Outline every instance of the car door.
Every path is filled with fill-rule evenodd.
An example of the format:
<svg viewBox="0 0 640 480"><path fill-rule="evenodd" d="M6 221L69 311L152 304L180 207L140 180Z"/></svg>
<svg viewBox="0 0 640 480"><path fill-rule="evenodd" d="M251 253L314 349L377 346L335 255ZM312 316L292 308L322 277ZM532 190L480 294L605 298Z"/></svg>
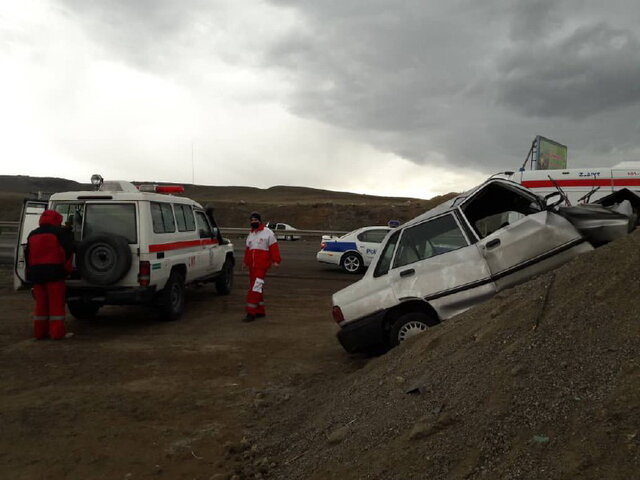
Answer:
<svg viewBox="0 0 640 480"><path fill-rule="evenodd" d="M487 263L496 286L500 290L522 282L535 275L549 270L565 262L582 251L590 250L582 236L566 219L544 208L539 199L528 191L505 184L497 182L488 184L461 206L461 211L479 237L478 246Z"/></svg>
<svg viewBox="0 0 640 480"><path fill-rule="evenodd" d="M195 214L197 230L201 240L202 249L197 262L197 269L199 276L206 276L210 274L215 273L221 270L224 259L220 251L220 246L218 240L218 232L213 229L204 211L195 210Z"/></svg>
<svg viewBox="0 0 640 480"><path fill-rule="evenodd" d="M547 211L543 211L523 217L518 220L503 227L481 239L478 244L488 264L495 282L499 290L515 285L564 263L580 252L590 250L582 236L567 220L554 213Z"/></svg>
<svg viewBox="0 0 640 480"><path fill-rule="evenodd" d="M357 235L358 242L357 243L357 248L364 261L364 265L367 266L371 264L371 262L375 256L380 245L388 233L389 229L379 228L381 229L371 229L363 231Z"/></svg>
<svg viewBox="0 0 640 480"><path fill-rule="evenodd" d="M42 213L47 207L48 202L44 201L26 200L23 205L14 258L14 289L26 288L26 269L25 248L27 243L27 239L30 233L39 226L39 220Z"/></svg>
<svg viewBox="0 0 640 480"><path fill-rule="evenodd" d="M397 300L401 302L413 299L422 299L428 301L436 310L441 318L448 318L495 294L495 286L491 278L491 272L483 255L463 228L459 217L453 211L403 229L389 274Z"/></svg>

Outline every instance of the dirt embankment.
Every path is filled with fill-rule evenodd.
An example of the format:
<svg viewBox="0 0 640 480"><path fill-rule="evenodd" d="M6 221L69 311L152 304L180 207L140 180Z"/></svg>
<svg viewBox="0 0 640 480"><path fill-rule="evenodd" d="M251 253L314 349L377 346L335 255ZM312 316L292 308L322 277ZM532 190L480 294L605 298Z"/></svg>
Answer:
<svg viewBox="0 0 640 480"><path fill-rule="evenodd" d="M578 258L558 270L502 293L492 300L419 336L331 385L312 378L288 400L271 409L256 428L246 432L245 445L256 445L280 466L270 475L283 479L477 479L623 479L640 478L640 325L638 303L640 296L640 231L626 238ZM255 460L241 445L231 446L230 461L239 478L252 478Z"/></svg>

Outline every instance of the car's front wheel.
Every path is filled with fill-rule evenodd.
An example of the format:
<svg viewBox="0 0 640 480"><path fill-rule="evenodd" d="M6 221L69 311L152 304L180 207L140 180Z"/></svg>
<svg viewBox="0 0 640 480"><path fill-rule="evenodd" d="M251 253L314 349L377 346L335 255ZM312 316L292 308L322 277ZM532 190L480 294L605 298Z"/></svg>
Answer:
<svg viewBox="0 0 640 480"><path fill-rule="evenodd" d="M223 265L223 272L221 276L215 281L216 291L221 295L226 295L230 294L233 286L234 267L233 262L231 258L227 258Z"/></svg>
<svg viewBox="0 0 640 480"><path fill-rule="evenodd" d="M341 268L348 273L354 274L359 272L363 269L364 265L362 258L359 254L355 253L347 253L342 256L341 262Z"/></svg>
<svg viewBox="0 0 640 480"><path fill-rule="evenodd" d="M163 290L160 292L158 300L159 316L161 320L168 321L173 321L179 319L184 311L185 301L185 288L183 275L176 271L172 271Z"/></svg>
<svg viewBox="0 0 640 480"><path fill-rule="evenodd" d="M428 328L439 323L427 314L422 312L409 312L399 317L392 325L389 334L389 342L392 347L396 346L408 339L427 330Z"/></svg>

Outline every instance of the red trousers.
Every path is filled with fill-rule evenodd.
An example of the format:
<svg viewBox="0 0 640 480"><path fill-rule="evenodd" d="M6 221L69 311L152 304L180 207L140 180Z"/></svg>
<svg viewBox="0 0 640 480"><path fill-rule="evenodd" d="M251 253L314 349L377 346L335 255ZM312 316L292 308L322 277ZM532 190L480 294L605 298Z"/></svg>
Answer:
<svg viewBox="0 0 640 480"><path fill-rule="evenodd" d="M66 331L64 322L65 318L65 282L63 280L41 284L35 284L34 289L35 299L36 303L33 318L34 337L37 339L43 339L49 337L53 339L59 339L64 338Z"/></svg>
<svg viewBox="0 0 640 480"><path fill-rule="evenodd" d="M264 269L250 268L249 273L250 283L246 299L246 312L251 315L265 315L265 308L263 292L265 277L268 270Z"/></svg>

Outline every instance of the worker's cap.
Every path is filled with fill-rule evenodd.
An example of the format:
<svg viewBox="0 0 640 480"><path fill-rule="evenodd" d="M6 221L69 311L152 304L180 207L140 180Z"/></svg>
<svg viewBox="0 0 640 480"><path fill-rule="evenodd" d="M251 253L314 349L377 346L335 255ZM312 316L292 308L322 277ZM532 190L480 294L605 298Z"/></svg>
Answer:
<svg viewBox="0 0 640 480"><path fill-rule="evenodd" d="M258 212L252 212L249 217L251 219L255 219L261 222L262 221L261 216Z"/></svg>

